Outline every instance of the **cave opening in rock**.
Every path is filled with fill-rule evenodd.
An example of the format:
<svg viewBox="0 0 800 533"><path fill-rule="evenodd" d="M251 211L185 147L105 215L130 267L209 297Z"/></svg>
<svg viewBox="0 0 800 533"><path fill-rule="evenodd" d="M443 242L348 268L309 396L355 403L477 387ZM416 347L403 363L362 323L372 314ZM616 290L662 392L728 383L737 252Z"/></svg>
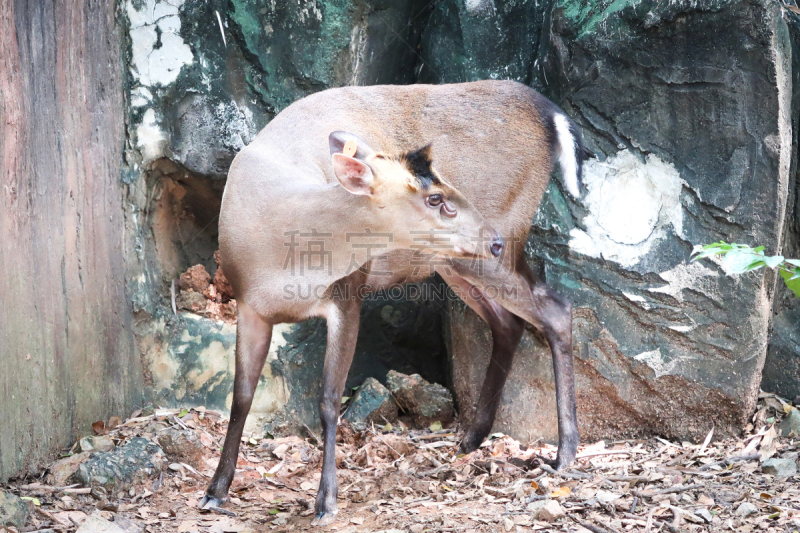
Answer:
<svg viewBox="0 0 800 533"><path fill-rule="evenodd" d="M151 213L150 229L152 233L158 270L164 279L173 279L190 267L198 264L203 265L212 276L216 270L214 253L218 248L218 220L224 186L224 180L210 179L193 173L169 159L163 158L153 163L148 174L148 193L152 200L148 208Z"/></svg>
<svg viewBox="0 0 800 533"><path fill-rule="evenodd" d="M155 399L167 403L185 403L189 398L212 407L227 408L230 402L233 366L231 357L234 344L235 300L228 301L224 276L220 275L215 255L218 249L218 220L225 180L196 175L168 158L155 162L148 175L148 187L151 197L151 217L152 245L162 282L162 314L176 322L163 350L172 354L171 362L158 364L179 368L170 374L174 382L156 389ZM345 396L351 396L370 376L385 384L390 369L407 375L418 374L425 380L452 388L452 381L445 337L446 284L437 276L400 293L382 292L371 295L364 301L356 351L346 385ZM297 419L313 427L317 426L316 401L326 342L325 320L313 319L301 324L276 328L273 338L274 355L268 361L265 375L279 378L285 391L264 410L268 415L268 431L277 434L297 432ZM210 345L221 342L225 349L215 351L213 357L231 359L225 362L209 360ZM203 325L204 321L227 322L227 335L212 322ZM181 320L184 312L197 316ZM278 410L274 405L286 401ZM180 315L173 315L172 306ZM279 411L281 416L270 420Z"/></svg>

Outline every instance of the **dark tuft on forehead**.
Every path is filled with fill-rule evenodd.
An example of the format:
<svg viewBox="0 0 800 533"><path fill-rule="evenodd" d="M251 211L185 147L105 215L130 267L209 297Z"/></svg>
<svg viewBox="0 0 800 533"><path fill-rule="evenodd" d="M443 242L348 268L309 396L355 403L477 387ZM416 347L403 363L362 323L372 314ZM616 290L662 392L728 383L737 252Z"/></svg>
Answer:
<svg viewBox="0 0 800 533"><path fill-rule="evenodd" d="M417 150L405 153L400 156L400 161L405 164L411 173L417 178L424 189L428 188L433 184L441 184L440 180L432 170L431 151L431 145L429 144Z"/></svg>

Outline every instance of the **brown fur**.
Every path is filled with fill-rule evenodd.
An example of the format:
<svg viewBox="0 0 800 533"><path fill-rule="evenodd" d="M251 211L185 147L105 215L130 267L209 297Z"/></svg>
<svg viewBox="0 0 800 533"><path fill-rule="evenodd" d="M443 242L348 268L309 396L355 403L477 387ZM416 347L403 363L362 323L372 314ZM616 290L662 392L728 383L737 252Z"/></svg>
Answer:
<svg viewBox="0 0 800 533"><path fill-rule="evenodd" d="M324 429L325 457L317 506L318 520L329 520L336 509L336 483L333 450L339 402L355 344L361 301L332 299L333 287L349 289L352 295L364 287L373 290L420 279L438 271L454 289L475 289L463 299L489 323L496 338L492 362L479 405L480 416L466 436L465 448L475 447L491 428L498 399L525 320L541 328L550 343L555 364L561 438L558 467L574 459L577 437L571 355L570 306L531 275L522 255L531 222L548 183L556 147L552 132L540 110L557 109L530 88L514 82L486 81L465 84L355 87L327 90L298 101L279 114L234 160L227 182L220 219L222 265L247 320L240 322L238 335L262 346L273 324L323 315L328 319L328 348L320 409ZM375 174L374 196L355 196L340 186L331 166L331 149L328 137L334 131L351 132L367 142L356 154ZM239 398L233 404L238 407L224 449L234 457L221 462L204 503L222 500L233 475L226 466L233 461L250 400ZM420 238L415 232L434 228L450 231L447 251L422 267L413 250ZM301 252L320 240L324 241L330 262L324 269L300 271ZM371 255L353 248L352 232L365 233L391 232L393 239ZM435 179L418 180L419 165L409 164L408 153L429 143ZM441 192L458 215L451 219L420 206L424 195ZM478 233L505 239L505 251L497 260L488 254L486 245L473 244ZM286 287L295 284L314 287L319 298L304 299L286 297ZM513 288L515 296L488 297L492 286ZM237 357L237 384L240 360L251 352L254 366L264 360L259 347ZM296 241L296 248L286 247L290 238Z"/></svg>

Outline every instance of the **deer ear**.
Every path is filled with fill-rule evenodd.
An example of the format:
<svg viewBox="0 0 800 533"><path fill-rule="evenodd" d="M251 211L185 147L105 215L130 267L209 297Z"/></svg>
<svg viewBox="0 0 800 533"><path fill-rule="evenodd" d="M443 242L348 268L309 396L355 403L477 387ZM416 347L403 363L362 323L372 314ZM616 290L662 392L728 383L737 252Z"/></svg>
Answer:
<svg viewBox="0 0 800 533"><path fill-rule="evenodd" d="M371 195L374 178L372 171L368 165L358 159L339 153L332 154L332 164L335 175L342 186L351 193L357 195Z"/></svg>
<svg viewBox="0 0 800 533"><path fill-rule="evenodd" d="M346 145L349 152L344 154L362 161L367 157L374 154L374 151L363 139L356 135L345 131L335 131L329 134L329 146L331 155L338 153L344 153ZM355 148L354 153L351 149Z"/></svg>

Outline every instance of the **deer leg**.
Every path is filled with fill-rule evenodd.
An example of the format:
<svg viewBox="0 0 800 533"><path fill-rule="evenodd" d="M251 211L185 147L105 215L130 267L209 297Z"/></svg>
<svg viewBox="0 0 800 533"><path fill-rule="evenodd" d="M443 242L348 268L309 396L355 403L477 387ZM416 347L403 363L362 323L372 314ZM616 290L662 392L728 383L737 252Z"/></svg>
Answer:
<svg viewBox="0 0 800 533"><path fill-rule="evenodd" d="M467 453L477 449L491 431L507 377L511 369L515 352L524 330L524 321L515 315L502 308L500 312L490 314L489 326L491 330L493 346L491 356L484 381L476 408L475 415L468 429L462 442L462 450Z"/></svg>
<svg viewBox="0 0 800 533"><path fill-rule="evenodd" d="M567 466L574 460L579 442L579 435L577 424L574 372L573 365L571 303L535 277L524 260L520 260L515 271L500 269L486 269L477 274L464 264L458 265L458 274L479 288L485 293L497 294L495 301L504 308L540 329L544 334L550 347L553 360L557 406L559 438L559 448L554 467L561 468Z"/></svg>
<svg viewBox="0 0 800 533"><path fill-rule="evenodd" d="M556 394L559 437L559 447L554 467L560 469L569 465L575 459L579 442L577 423L574 370L573 365L571 303L541 282L537 282L532 289L534 295L533 318L541 327L550 347L553 361Z"/></svg>
<svg viewBox="0 0 800 533"><path fill-rule="evenodd" d="M488 324L491 331L493 347L491 356L473 420L471 422L461 443L462 450L467 453L477 449L490 432L492 428L501 397L503 388L512 365L515 352L524 330L524 321L495 302L479 289L462 278L452 275L448 276L440 273L445 280L471 308L477 312Z"/></svg>
<svg viewBox="0 0 800 533"><path fill-rule="evenodd" d="M338 485L335 460L337 428L342 396L355 349L359 326L361 299L350 299L332 303L327 315L327 346L323 372L323 382L319 400L319 407L323 433L323 458L322 473L315 508L316 513L311 525L329 525L338 511L337 506ZM348 294L356 294L352 290Z"/></svg>
<svg viewBox="0 0 800 533"><path fill-rule="evenodd" d="M246 303L240 302L238 307L235 370L233 398L230 420L219 464L204 497L200 503L200 508L219 507L227 499L228 491L234 476L240 442L246 420L271 342L272 324L265 322Z"/></svg>

